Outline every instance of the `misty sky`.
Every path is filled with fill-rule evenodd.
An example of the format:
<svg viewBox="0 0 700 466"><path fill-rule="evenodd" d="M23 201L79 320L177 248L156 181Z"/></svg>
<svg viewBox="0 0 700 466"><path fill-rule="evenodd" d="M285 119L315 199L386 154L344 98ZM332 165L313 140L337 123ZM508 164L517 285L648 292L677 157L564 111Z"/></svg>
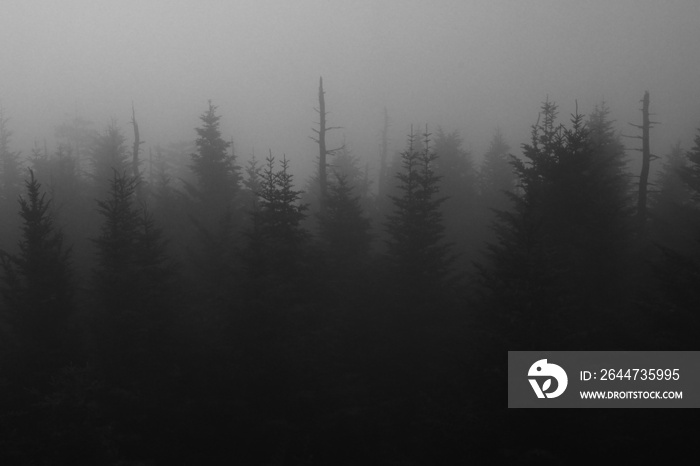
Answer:
<svg viewBox="0 0 700 466"><path fill-rule="evenodd" d="M54 147L54 127L79 113L101 131L113 116L128 134L131 102L135 103L143 139L150 145L194 139L198 119L210 98L219 108L224 136L234 138L239 156L287 153L295 168L309 170L317 152L309 136L316 120L317 78L323 74L331 123L345 128L333 135L338 143L344 134L357 156L376 156L384 106L390 112L393 149L402 149L411 123L461 131L467 147L480 157L497 126L503 130L515 154L527 139L541 102L548 96L559 104L562 118L568 118L577 98L582 113L587 113L604 98L624 132L635 134L627 122L640 122L639 102L645 90L651 91L652 110L663 124L653 131L653 150L661 155L678 139L688 148L700 120L700 2L696 0L670 1L615 0L441 1L383 0L207 1L148 0L130 1L55 1L3 0L0 13L0 100L14 132L13 146L27 155L35 139Z"/></svg>

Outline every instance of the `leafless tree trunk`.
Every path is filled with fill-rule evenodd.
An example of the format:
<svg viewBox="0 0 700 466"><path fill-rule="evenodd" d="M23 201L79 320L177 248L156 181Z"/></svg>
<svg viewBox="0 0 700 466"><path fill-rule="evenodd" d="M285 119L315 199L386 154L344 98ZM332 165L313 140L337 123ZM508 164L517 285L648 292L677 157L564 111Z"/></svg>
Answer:
<svg viewBox="0 0 700 466"><path fill-rule="evenodd" d="M388 147L388 137L389 119L387 110L385 106L384 111L384 119L382 132L382 136L380 160L379 185L378 189L380 198L383 197L386 190L386 173L387 169Z"/></svg>
<svg viewBox="0 0 700 466"><path fill-rule="evenodd" d="M133 176L137 183L137 188L136 190L138 198L141 199L142 197L142 193L141 180L139 168L139 157L140 145L144 143L140 139L140 135L138 125L135 116L135 111L134 106L132 101L132 122L134 133L134 138L132 160L132 168Z"/></svg>
<svg viewBox="0 0 700 466"><path fill-rule="evenodd" d="M637 207L637 217L640 225L644 226L647 216L648 181L650 169L650 164L653 158L657 158L650 152L650 130L656 122L650 120L650 114L649 110L650 100L649 92L645 91L644 97L642 100L642 108L643 120L642 125L630 124L633 126L642 130L642 136L637 136L633 137L642 140L642 169L640 174Z"/></svg>
<svg viewBox="0 0 700 466"><path fill-rule="evenodd" d="M316 109L320 116L319 129L312 129L318 136L311 138L319 144L319 171L318 176L320 189L319 196L320 211L322 214L325 210L327 195L327 156L331 155L342 148L331 149L327 149L326 140L326 133L333 129L339 129L339 127L328 127L326 120L325 99L324 94L322 77L319 78L319 88L318 95L320 108Z"/></svg>

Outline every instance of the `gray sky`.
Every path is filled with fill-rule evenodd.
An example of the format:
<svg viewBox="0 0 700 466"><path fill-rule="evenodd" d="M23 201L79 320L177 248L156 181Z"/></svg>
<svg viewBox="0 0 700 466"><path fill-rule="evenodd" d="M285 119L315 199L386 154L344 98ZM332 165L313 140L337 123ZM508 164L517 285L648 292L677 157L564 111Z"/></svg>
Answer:
<svg viewBox="0 0 700 466"><path fill-rule="evenodd" d="M580 112L587 113L604 98L624 132L635 133L626 122L640 122L639 103L645 89L651 92L652 110L663 124L653 131L653 149L660 155L677 139L687 148L700 121L700 0L512 0L465 0L457 1L370 0L206 1L164 0L56 1L3 0L0 13L0 99L14 131L14 146L27 154L36 138L54 147L54 127L78 112L101 130L114 116L127 133L132 99L135 103L143 139L150 145L192 139L209 98L219 107L224 135L234 137L239 155L247 159L253 149L262 158L270 148L277 155L286 152L296 170L310 170L316 149L308 137L314 124L318 77L323 74L331 124L345 127L334 135L339 143L343 132L357 155L376 156L384 106L389 109L394 147L401 149L411 123L460 130L467 145L478 157L486 148L496 126L502 128L515 154L527 139L541 102L548 96L559 104L562 118L568 118L578 98Z"/></svg>

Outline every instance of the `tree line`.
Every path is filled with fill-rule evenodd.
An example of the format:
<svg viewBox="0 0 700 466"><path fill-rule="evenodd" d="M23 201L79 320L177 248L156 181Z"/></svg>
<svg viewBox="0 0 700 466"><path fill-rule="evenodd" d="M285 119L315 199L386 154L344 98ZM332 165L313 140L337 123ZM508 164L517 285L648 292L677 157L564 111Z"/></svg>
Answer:
<svg viewBox="0 0 700 466"><path fill-rule="evenodd" d="M50 464L74 461L98 464L135 464L143 460L199 462L224 455L251 464L347 464L371 457L380 462L445 463L454 456L510 455L493 441L501 427L493 394L505 391L504 356L506 350L554 349L691 349L697 327L700 177L700 131L689 151L672 146L656 180L630 174L626 149L604 103L587 116L576 113L562 124L555 102L544 101L521 157L512 155L503 134L496 132L478 168L458 133L410 129L404 149L389 162L385 126L380 179L372 181L348 145L329 150L323 82L319 86L318 172L300 190L284 153L241 164L232 142L223 138L216 106L209 102L188 155L187 174L169 167L180 148L155 148L146 165L134 112L132 148L116 122L88 138L83 120L58 129L65 142L53 153L36 146L24 168L19 153L12 150L7 117L0 115L0 209L2 217L0 264L2 454L9 464ZM526 454L527 436L518 447Z"/></svg>

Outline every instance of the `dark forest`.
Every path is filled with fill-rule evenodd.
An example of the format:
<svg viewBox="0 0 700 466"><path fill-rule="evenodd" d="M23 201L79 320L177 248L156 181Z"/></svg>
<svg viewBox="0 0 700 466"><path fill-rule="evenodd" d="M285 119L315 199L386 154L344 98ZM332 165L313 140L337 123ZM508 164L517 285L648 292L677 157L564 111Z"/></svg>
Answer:
<svg viewBox="0 0 700 466"><path fill-rule="evenodd" d="M0 115L0 454L3 464L221 464L392 464L570 464L584 457L663 462L668 452L692 441L680 426L684 416L663 410L579 410L574 414L510 411L505 408L507 350L693 350L696 346L700 295L700 130L691 147L671 146L660 158L650 153L649 138L653 138L653 94L640 95L638 123L622 136L602 102L589 114L560 115L557 103L547 99L531 113L531 138L516 150L497 129L485 154L471 154L458 132L427 127L411 127L400 150L390 151L386 139L387 112L376 176L365 168L348 143L335 146L326 139L334 131L321 80L318 90L318 118L309 134L319 151L309 179L294 178L285 153L243 158L223 130L216 102L203 102L200 122L186 143L144 148L135 109L128 125L111 124L97 130L79 117L57 128L61 143L53 150L38 144L26 157L13 147L11 115Z"/></svg>
<svg viewBox="0 0 700 466"><path fill-rule="evenodd" d="M113 466L225 465L394 466L629 464L687 464L697 457L695 406L700 402L700 350L700 121L700 2L696 0L293 0L8 0L0 2L0 466L98 465ZM605 383L594 372L637 357L646 365L677 358L674 400L584 396ZM657 379L635 385L619 374L607 393L660 393ZM573 368L569 362L593 355L599 366Z"/></svg>

